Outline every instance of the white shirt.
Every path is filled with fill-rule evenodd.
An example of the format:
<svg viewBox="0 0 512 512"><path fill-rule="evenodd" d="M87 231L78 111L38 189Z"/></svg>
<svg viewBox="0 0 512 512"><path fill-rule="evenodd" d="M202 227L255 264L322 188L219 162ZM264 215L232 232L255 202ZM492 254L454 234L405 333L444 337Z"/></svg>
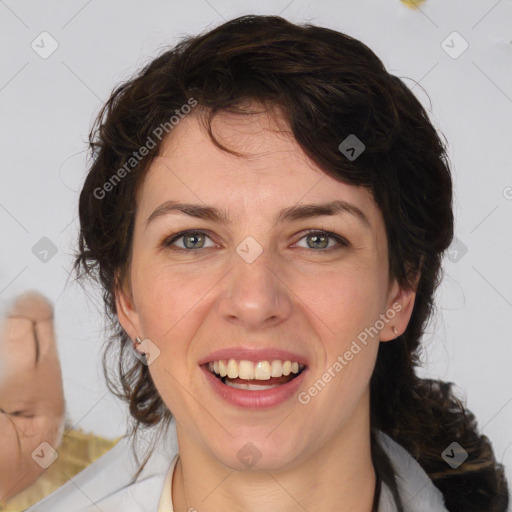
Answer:
<svg viewBox="0 0 512 512"><path fill-rule="evenodd" d="M136 481L131 483L132 478L139 466L135 461L128 438L123 438L108 452L53 493L31 507L25 512L99 512L152 512L173 512L172 495L172 479L178 456L175 419L173 419L165 436L160 439L156 448ZM397 476L397 486L405 508L409 512L448 512L444 505L442 493L435 487L426 473L408 452L384 433L377 431L377 439L389 457ZM382 482L378 512L396 512L390 489ZM146 447L149 440L141 440L142 448Z"/></svg>
<svg viewBox="0 0 512 512"><path fill-rule="evenodd" d="M162 493L160 497L158 508L158 512L174 512L172 500L172 482L174 471L179 455L180 454L176 454L172 461L168 471L165 478Z"/></svg>

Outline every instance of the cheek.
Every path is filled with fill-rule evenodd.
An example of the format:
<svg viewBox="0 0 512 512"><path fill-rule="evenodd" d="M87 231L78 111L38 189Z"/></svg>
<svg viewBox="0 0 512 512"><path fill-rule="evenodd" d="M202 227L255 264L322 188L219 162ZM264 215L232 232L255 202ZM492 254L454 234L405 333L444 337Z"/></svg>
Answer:
<svg viewBox="0 0 512 512"><path fill-rule="evenodd" d="M34 433L38 434L39 430L38 425L34 425L34 423L20 418L15 418L12 422L5 414L0 414L0 430L2 433L0 440L0 453L3 455L0 458L0 496L4 496L8 492L18 492L35 480L40 473L44 470L32 461L31 455L32 451L38 446L42 439L47 440L42 436L34 437ZM17 435L17 430L13 422L15 422L19 430L23 430L24 433Z"/></svg>
<svg viewBox="0 0 512 512"><path fill-rule="evenodd" d="M158 349L159 355L148 369L159 393L171 410L179 410L184 387L189 389L189 381L193 363L187 356L191 341L203 322L204 307L209 304L208 298L204 296L211 287L210 278L202 277L191 271L181 272L163 267L155 267L145 272L145 279L133 293L138 293L141 328L143 336L150 339Z"/></svg>
<svg viewBox="0 0 512 512"><path fill-rule="evenodd" d="M139 310L142 330L145 337L149 338L163 350L169 350L178 347L180 343L185 342L186 335L183 330L190 321L189 317L193 316L211 286L208 280L192 273L186 274L169 271L160 271L156 277L149 272L140 293L140 303Z"/></svg>
<svg viewBox="0 0 512 512"><path fill-rule="evenodd" d="M0 459L0 483L4 482L8 473L16 464L19 459L19 455L18 439L16 434L15 427L6 415L0 412L0 427L2 434L0 437L0 452L2 456Z"/></svg>
<svg viewBox="0 0 512 512"><path fill-rule="evenodd" d="M360 332L374 324L380 313L383 303L380 279L374 268L364 268L354 266L338 271L326 273L302 279L301 283L297 283L297 294L310 311L315 315L310 318L318 318L317 325L321 332L325 333L325 339L331 341L327 344L341 350L346 343L357 337Z"/></svg>
<svg viewBox="0 0 512 512"><path fill-rule="evenodd" d="M299 291L301 298L309 311L308 316L313 324L313 331L320 339L323 356L310 379L311 387L304 390L301 403L315 402L314 407L331 409L330 416L333 424L340 424L356 404L361 394L365 389L372 374L379 344L378 332L375 328L375 323L382 311L383 303L381 285L381 281L375 269L366 268L363 272L360 267L353 266L351 269L345 268L343 272L334 272L324 276L316 275L314 288L304 285ZM337 403L339 407L332 406Z"/></svg>

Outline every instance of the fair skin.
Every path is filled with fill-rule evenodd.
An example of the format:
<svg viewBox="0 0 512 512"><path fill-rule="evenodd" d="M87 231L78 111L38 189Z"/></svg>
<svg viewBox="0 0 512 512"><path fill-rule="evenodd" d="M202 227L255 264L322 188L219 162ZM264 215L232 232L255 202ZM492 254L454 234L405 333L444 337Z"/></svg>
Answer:
<svg viewBox="0 0 512 512"><path fill-rule="evenodd" d="M46 453L37 448L44 442L49 443L54 449L58 449L62 435L64 416L64 401L61 372L55 339L53 312L49 303L40 295L31 291L18 298L8 312L7 317L0 319L0 433L0 500L0 505L4 504L35 481L45 470L32 456L33 452L40 455Z"/></svg>
<svg viewBox="0 0 512 512"><path fill-rule="evenodd" d="M171 489L176 512L183 512L192 507L203 512L223 510L253 512L264 510L370 512L376 479L370 453L369 386L379 343L394 339L406 329L412 310L415 292L405 291L388 279L387 243L383 218L368 190L342 183L325 174L302 151L290 134L279 133L287 127L276 112L247 117L221 113L213 119L213 132L224 145L251 156L243 159L217 149L201 125L198 112L189 115L174 128L139 188L130 267L124 289L116 291L119 320L131 338L149 338L161 352L148 368L159 392L176 419L180 455ZM211 391L197 362L214 350L235 346L285 349L302 355L309 361L300 391L308 390L349 347L359 334L395 304L401 305L397 313L309 403L303 405L294 397L268 409L248 410L231 405ZM281 210L299 204L319 204L337 200L346 201L365 213L369 226L350 213L274 222ZM161 214L146 222L157 207L169 200L213 206L226 211L231 223L196 218L180 213ZM235 249L250 235L264 250L251 264L242 258ZM347 247L328 237L328 247L317 245L307 230L334 232L348 241ZM236 454L250 441L262 456L254 466L248 468ZM162 241L181 231L190 229L205 231L204 239L178 238L172 246L162 247Z"/></svg>

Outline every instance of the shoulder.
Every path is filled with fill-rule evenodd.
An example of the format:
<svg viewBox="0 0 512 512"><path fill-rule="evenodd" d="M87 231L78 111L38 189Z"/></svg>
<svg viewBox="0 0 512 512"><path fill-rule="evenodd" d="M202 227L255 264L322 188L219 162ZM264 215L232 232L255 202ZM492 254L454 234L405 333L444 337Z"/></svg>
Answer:
<svg viewBox="0 0 512 512"><path fill-rule="evenodd" d="M163 485L170 463L178 452L174 418L168 430L168 435L164 436L136 481L131 483L138 468L128 437L123 438L107 453L70 480L56 491L31 507L25 512L78 512L97 511L98 507L104 512L117 512L121 510L128 512L143 512L157 509ZM401 446L384 433L377 430L377 439L388 456L396 474L398 489L404 505L409 512L447 512L442 495L415 459ZM377 512L395 512L396 510L389 488L383 484ZM148 442L141 442L141 451L148 447Z"/></svg>
<svg viewBox="0 0 512 512"><path fill-rule="evenodd" d="M132 481L139 467L134 455L130 440L126 437L122 439L108 452L75 476L53 493L31 507L25 512L86 512L90 511L115 512L122 510L126 512L142 512L156 510L167 471L172 460L178 451L173 419L167 434L158 440L158 448L154 450L143 470L135 481ZM139 460L143 460L144 452L150 445L150 440L140 440L138 452Z"/></svg>
<svg viewBox="0 0 512 512"><path fill-rule="evenodd" d="M442 494L416 460L399 444L381 431L376 431L377 439L389 458L396 474L397 487L405 509L409 512L448 512L444 504L444 499ZM393 512L397 510L389 488L383 484L380 497L378 512Z"/></svg>

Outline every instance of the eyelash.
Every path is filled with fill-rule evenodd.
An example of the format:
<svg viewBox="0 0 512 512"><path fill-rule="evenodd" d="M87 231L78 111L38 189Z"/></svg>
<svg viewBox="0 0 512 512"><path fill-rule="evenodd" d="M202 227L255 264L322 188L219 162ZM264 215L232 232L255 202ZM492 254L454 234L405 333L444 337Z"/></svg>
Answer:
<svg viewBox="0 0 512 512"><path fill-rule="evenodd" d="M186 236L195 235L206 235L211 241L211 238L206 231L196 230L185 230L170 236L163 241L162 246L166 248L170 248L174 251L184 253L190 253L210 248L187 249L176 247L171 247L174 242ZM309 249L316 252L326 252L346 247L349 245L348 241L339 235L325 230L316 230L312 229L307 231L299 240L299 241L308 236L313 235L322 235L335 240L339 246L321 249Z"/></svg>

